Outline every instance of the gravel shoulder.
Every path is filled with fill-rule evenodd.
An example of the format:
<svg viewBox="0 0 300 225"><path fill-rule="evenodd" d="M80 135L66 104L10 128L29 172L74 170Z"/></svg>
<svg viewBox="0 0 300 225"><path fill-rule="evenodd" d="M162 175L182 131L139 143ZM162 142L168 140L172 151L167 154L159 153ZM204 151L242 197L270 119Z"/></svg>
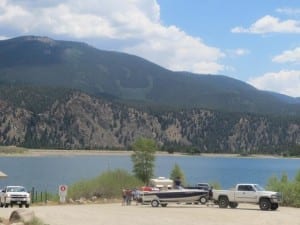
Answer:
<svg viewBox="0 0 300 225"><path fill-rule="evenodd" d="M36 216L42 220L46 225L80 225L84 224L95 225L115 225L119 224L126 225L167 225L165 224L180 225L184 224L195 225L203 224L208 225L255 225L282 225L286 224L291 225L300 225L300 209L285 207L281 207L276 211L262 211L255 205L241 205L236 209L221 209L216 206L190 205L184 205L170 204L165 208L153 208L148 205L139 205L123 206L120 204L116 203L112 204L70 205L37 206L33 206L27 210L33 210ZM12 211L19 208L0 208L0 217L8 218Z"/></svg>

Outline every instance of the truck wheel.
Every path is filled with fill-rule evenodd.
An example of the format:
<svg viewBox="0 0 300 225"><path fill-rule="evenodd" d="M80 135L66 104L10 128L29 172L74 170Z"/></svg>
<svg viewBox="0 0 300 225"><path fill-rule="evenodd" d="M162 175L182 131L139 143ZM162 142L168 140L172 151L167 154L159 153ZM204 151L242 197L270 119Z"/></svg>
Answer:
<svg viewBox="0 0 300 225"><path fill-rule="evenodd" d="M271 206L271 210L277 210L279 205L277 204L279 203L272 203Z"/></svg>
<svg viewBox="0 0 300 225"><path fill-rule="evenodd" d="M19 204L19 208L22 208L23 205L21 204Z"/></svg>
<svg viewBox="0 0 300 225"><path fill-rule="evenodd" d="M231 208L237 208L238 207L238 203L236 202L229 202L230 209Z"/></svg>
<svg viewBox="0 0 300 225"><path fill-rule="evenodd" d="M0 202L0 207L2 208L4 206L2 202Z"/></svg>
<svg viewBox="0 0 300 225"><path fill-rule="evenodd" d="M269 210L271 206L270 200L265 198L264 198L260 200L259 205L261 210Z"/></svg>
<svg viewBox="0 0 300 225"><path fill-rule="evenodd" d="M8 208L9 204L7 203L4 204L5 208Z"/></svg>
<svg viewBox="0 0 300 225"><path fill-rule="evenodd" d="M28 208L29 208L29 204L25 204L25 207Z"/></svg>
<svg viewBox="0 0 300 225"><path fill-rule="evenodd" d="M199 202L203 205L207 203L207 198L205 196L201 196L203 197L200 197Z"/></svg>
<svg viewBox="0 0 300 225"><path fill-rule="evenodd" d="M228 198L225 196L221 196L219 199L219 207L222 208L227 208L229 203Z"/></svg>
<svg viewBox="0 0 300 225"><path fill-rule="evenodd" d="M151 206L154 207L158 207L159 205L159 201L157 200L152 200L151 202Z"/></svg>

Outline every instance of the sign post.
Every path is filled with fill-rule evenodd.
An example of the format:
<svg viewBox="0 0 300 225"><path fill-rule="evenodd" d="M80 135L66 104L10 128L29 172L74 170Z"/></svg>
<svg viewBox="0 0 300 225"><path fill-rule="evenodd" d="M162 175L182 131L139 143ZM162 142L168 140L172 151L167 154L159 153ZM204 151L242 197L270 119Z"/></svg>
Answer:
<svg viewBox="0 0 300 225"><path fill-rule="evenodd" d="M68 186L66 185L59 185L59 191L60 203L65 203L66 201L67 192Z"/></svg>

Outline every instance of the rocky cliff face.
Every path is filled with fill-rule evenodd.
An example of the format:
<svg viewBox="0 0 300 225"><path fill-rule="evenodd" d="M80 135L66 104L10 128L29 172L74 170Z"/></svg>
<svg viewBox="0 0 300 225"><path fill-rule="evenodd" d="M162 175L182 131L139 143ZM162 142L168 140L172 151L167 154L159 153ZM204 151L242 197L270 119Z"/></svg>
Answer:
<svg viewBox="0 0 300 225"><path fill-rule="evenodd" d="M30 112L24 109L10 106L7 102L3 101L0 98L0 143L6 145L19 144L24 142L25 140L25 136L27 129L28 123L32 115Z"/></svg>
<svg viewBox="0 0 300 225"><path fill-rule="evenodd" d="M222 113L206 110L191 110L176 112L161 113L156 115L140 111L136 109L97 98L78 92L74 92L62 101L55 101L49 109L41 113L37 114L23 108L15 107L4 101L0 101L0 143L6 145L20 145L28 147L49 148L84 149L92 149L103 148L120 149L127 148L139 137L146 137L155 139L163 149L182 148L191 148L199 152L225 152L248 153L283 151L285 146L300 146L300 119L283 120L262 116L257 116L245 114Z"/></svg>

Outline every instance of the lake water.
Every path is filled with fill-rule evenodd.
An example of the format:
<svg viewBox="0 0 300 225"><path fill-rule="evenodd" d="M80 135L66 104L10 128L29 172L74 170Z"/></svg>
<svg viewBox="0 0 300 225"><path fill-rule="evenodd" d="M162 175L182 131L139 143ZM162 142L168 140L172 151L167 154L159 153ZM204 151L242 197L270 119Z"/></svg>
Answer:
<svg viewBox="0 0 300 225"><path fill-rule="evenodd" d="M132 172L132 164L130 156L110 156L90 155L88 156L53 156L31 157L0 157L0 171L5 172L9 177L0 179L0 188L6 185L23 185L30 190L33 186L37 190L42 191L46 191L54 193L58 192L58 185L63 184L70 185L80 180L92 178L99 175L106 170L119 168ZM233 186L237 183L258 183L264 186L269 178L273 175L280 177L283 172L287 173L289 178L293 180L297 171L300 170L300 159L254 158L239 158L217 157L189 156L156 156L155 176L163 176L168 177L176 162L185 174L187 182L192 185L198 182L218 182L224 188L229 188Z"/></svg>

